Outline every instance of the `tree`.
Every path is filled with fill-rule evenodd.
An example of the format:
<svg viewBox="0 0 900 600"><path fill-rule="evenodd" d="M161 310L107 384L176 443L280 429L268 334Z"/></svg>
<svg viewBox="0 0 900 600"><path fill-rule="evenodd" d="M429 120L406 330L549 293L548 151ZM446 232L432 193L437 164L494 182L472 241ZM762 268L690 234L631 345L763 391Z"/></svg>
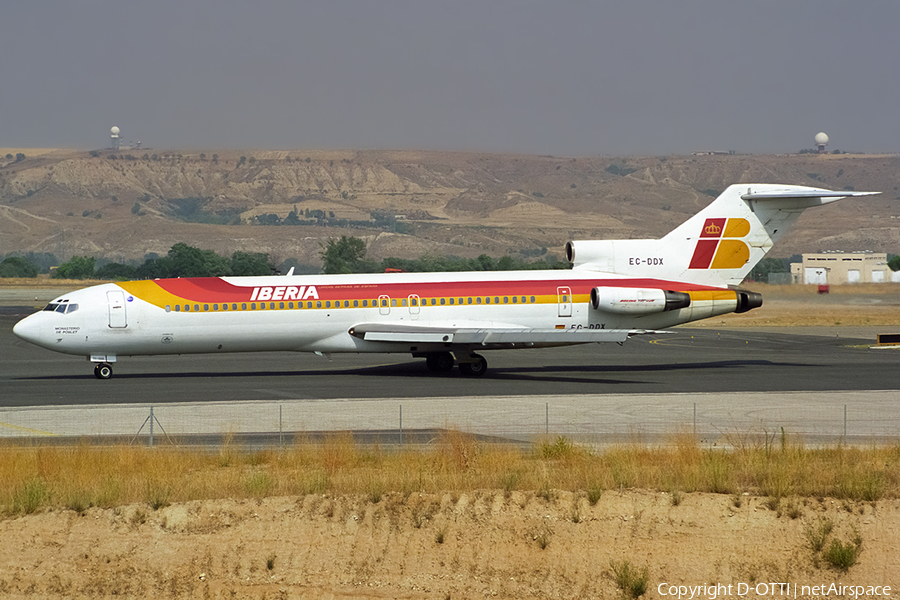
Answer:
<svg viewBox="0 0 900 600"><path fill-rule="evenodd" d="M0 264L0 278L10 278L14 277L33 278L37 276L39 271L37 267L23 257L13 256L4 259Z"/></svg>
<svg viewBox="0 0 900 600"><path fill-rule="evenodd" d="M97 269L95 277L99 279L110 280L131 280L137 278L137 268L128 265L117 263L109 263Z"/></svg>
<svg viewBox="0 0 900 600"><path fill-rule="evenodd" d="M231 274L235 276L251 276L270 275L272 271L268 254L262 253L248 253L240 251L235 251L231 257Z"/></svg>
<svg viewBox="0 0 900 600"><path fill-rule="evenodd" d="M323 261L323 271L326 274L372 272L376 269L373 262L365 260L367 250L364 240L354 237L342 236L339 240L333 238L329 239L320 252L320 256Z"/></svg>
<svg viewBox="0 0 900 600"><path fill-rule="evenodd" d="M900 255L893 255L888 261L889 268L893 271L900 271Z"/></svg>
<svg viewBox="0 0 900 600"><path fill-rule="evenodd" d="M217 277L231 274L231 268L230 261L220 256L211 250L201 250L183 243L176 243L167 254L171 260L172 272L169 277Z"/></svg>
<svg viewBox="0 0 900 600"><path fill-rule="evenodd" d="M53 278L66 279L87 279L95 277L95 257L74 256L68 262L61 264L53 274Z"/></svg>

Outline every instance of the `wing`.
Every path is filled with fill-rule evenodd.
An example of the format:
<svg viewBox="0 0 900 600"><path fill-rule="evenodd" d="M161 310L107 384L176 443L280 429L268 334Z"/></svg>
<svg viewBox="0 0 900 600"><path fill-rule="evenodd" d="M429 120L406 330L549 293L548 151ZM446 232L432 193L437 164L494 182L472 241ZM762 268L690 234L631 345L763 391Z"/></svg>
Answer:
<svg viewBox="0 0 900 600"><path fill-rule="evenodd" d="M367 341L428 344L427 343L497 347L552 345L567 345L600 342L611 342L622 343L633 335L656 333L669 333L661 331L614 329L546 329L532 328L486 327L482 328L442 326L425 326L373 323L356 325L348 331L351 335Z"/></svg>

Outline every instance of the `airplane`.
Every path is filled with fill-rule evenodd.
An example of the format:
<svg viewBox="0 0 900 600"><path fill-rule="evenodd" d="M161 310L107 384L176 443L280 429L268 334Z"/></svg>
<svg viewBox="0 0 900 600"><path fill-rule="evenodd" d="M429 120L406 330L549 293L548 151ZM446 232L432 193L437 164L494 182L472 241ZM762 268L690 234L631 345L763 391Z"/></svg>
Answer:
<svg viewBox="0 0 900 600"><path fill-rule="evenodd" d="M64 294L16 324L13 333L32 344L61 353L85 356L94 366L94 375L103 381L112 377L112 365L122 356L271 351L314 352L328 357L333 353L405 353L424 358L429 371L445 374L456 366L463 376L483 376L488 364L479 351L547 347L589 343L622 343L632 336L665 332L660 329L732 312L742 313L763 305L760 294L740 288L742 280L806 209L848 197L865 196L881 192L834 191L803 186L770 184L732 184L708 206L661 239L570 241L565 249L571 270L441 273L397 273L325 275L182 278L107 283Z"/></svg>

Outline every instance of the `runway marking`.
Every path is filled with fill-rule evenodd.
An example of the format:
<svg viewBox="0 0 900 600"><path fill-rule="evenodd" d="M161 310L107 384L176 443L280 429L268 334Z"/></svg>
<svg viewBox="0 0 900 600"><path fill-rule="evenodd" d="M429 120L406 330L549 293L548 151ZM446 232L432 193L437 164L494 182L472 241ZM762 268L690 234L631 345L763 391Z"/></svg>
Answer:
<svg viewBox="0 0 900 600"><path fill-rule="evenodd" d="M19 431L36 435L51 436L56 436L59 434L29 428L25 427L2 422L0 422L0 427L3 427Z"/></svg>

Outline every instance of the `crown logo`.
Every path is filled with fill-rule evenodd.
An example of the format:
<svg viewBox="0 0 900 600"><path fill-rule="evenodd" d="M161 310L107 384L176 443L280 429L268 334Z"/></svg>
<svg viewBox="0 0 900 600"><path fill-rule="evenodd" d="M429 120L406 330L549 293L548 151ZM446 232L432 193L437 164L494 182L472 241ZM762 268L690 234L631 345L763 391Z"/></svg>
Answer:
<svg viewBox="0 0 900 600"><path fill-rule="evenodd" d="M704 228L704 232L709 235L719 235L721 232L721 227L715 223L711 223Z"/></svg>

